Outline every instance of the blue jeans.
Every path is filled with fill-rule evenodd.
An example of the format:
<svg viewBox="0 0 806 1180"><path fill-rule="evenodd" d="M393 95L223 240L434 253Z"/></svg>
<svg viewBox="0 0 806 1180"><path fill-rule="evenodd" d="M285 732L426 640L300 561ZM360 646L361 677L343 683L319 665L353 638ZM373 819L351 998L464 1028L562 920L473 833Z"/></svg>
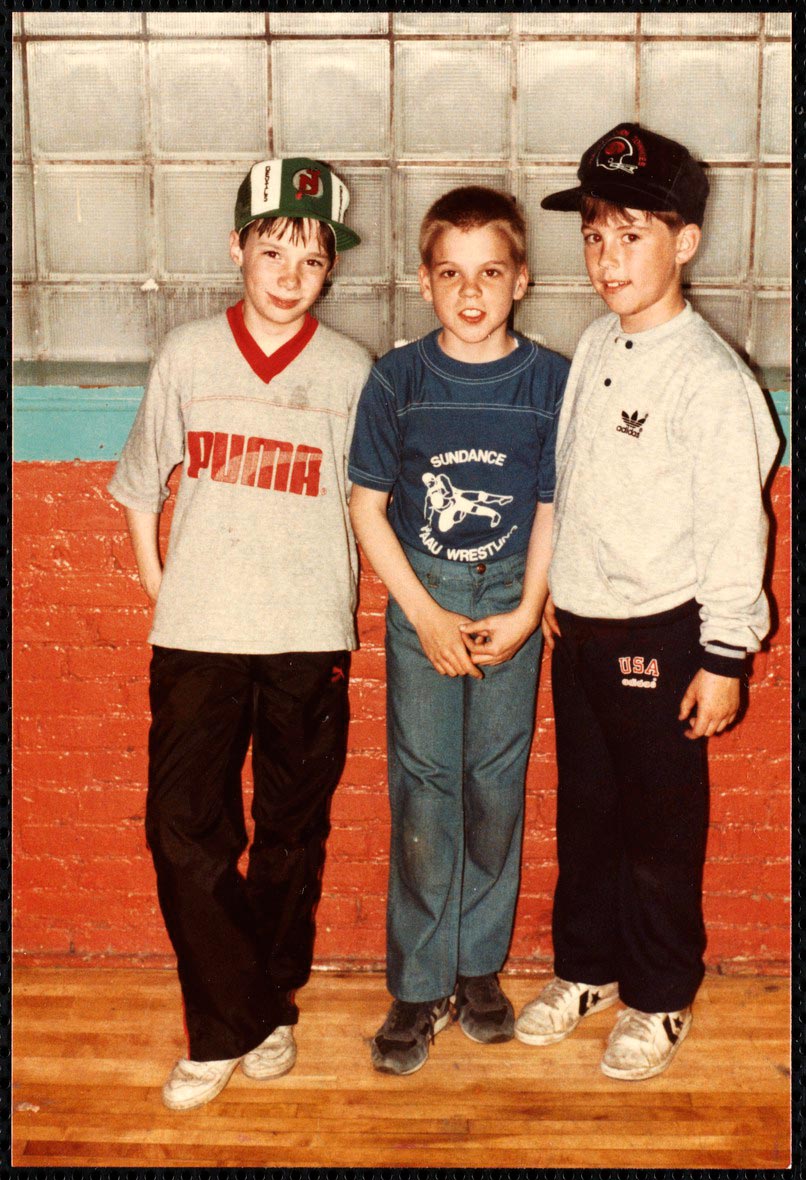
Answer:
<svg viewBox="0 0 806 1180"><path fill-rule="evenodd" d="M509 946L519 883L525 772L533 733L538 669L542 640L539 628L509 662L484 668L484 679L441 676L424 655L416 633L396 602L390 598L386 626L389 786L392 826L387 921L387 983L394 998L422 1002L452 994L458 975L482 975L500 970ZM411 566L433 598L445 608L476 618L515 609L521 598L525 553L479 565L450 562L406 549Z"/></svg>

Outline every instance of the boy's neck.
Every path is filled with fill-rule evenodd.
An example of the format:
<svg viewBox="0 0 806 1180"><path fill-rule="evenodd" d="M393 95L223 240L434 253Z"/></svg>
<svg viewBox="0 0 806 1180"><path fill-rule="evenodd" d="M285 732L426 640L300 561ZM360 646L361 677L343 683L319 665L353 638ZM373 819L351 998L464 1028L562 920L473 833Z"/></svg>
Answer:
<svg viewBox="0 0 806 1180"><path fill-rule="evenodd" d="M274 324L258 314L250 304L248 300L244 300L243 314L245 327L261 350L265 355L270 356L299 333L305 322L308 312L287 324Z"/></svg>
<svg viewBox="0 0 806 1180"><path fill-rule="evenodd" d="M630 334L640 333L660 326L668 322L684 311L686 304L681 287L676 287L665 297L657 303L632 315L620 316L620 325L623 332Z"/></svg>
<svg viewBox="0 0 806 1180"><path fill-rule="evenodd" d="M443 327L437 338L438 345L444 353L451 358L464 363L487 363L501 359L509 354L517 348L517 342L507 331L505 326L501 330L482 340L475 342L465 342Z"/></svg>

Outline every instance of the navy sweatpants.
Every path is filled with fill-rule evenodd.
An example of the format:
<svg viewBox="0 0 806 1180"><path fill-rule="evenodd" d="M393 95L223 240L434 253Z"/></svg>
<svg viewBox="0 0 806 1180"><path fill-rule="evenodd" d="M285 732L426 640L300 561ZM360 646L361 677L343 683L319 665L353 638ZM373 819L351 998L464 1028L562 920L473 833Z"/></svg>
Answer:
<svg viewBox="0 0 806 1180"><path fill-rule="evenodd" d="M559 877L554 900L553 929L556 974L564 979L599 984L618 981L622 1002L643 1012L676 1011L690 1004L702 979L705 942L701 895L708 817L708 794L703 741L685 738L686 723L677 720L681 699L700 665L698 607L694 601L662 614L635 620L592 620L557 610L562 636L556 640L552 668L559 780L557 825Z"/></svg>
<svg viewBox="0 0 806 1180"><path fill-rule="evenodd" d="M320 896L331 797L342 772L346 750L349 656L345 651L262 655L227 655L154 647L151 665L149 759L146 834L156 870L159 903L177 958L191 1060L212 1060L239 1057L258 1045L277 1025L297 1023L293 992L309 978L313 951L315 909ZM252 745L254 835L245 879L237 863L247 844L240 775L250 740Z"/></svg>

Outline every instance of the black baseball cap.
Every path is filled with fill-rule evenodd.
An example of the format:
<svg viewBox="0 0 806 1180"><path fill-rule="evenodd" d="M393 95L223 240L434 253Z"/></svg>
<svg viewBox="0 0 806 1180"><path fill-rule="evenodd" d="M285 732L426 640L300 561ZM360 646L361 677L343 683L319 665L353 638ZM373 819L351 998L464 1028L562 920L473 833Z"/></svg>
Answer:
<svg viewBox="0 0 806 1180"><path fill-rule="evenodd" d="M704 168L683 145L631 122L623 122L602 136L584 153L577 174L580 183L578 187L549 195L540 202L544 209L578 212L582 198L588 196L602 199L622 207L657 212L677 212L689 223L702 224L709 186Z"/></svg>

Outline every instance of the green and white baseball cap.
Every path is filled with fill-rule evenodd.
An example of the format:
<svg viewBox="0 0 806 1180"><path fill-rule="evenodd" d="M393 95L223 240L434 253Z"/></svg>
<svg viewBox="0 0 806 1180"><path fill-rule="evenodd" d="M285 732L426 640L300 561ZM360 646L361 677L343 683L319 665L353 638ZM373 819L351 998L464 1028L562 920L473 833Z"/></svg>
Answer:
<svg viewBox="0 0 806 1180"><path fill-rule="evenodd" d="M360 237L341 221L349 203L349 193L344 183L322 162L303 157L264 160L253 166L239 187L235 208L235 228L238 232L255 220L272 217L308 218L324 222L331 226L335 237L336 251L341 252L360 243Z"/></svg>

